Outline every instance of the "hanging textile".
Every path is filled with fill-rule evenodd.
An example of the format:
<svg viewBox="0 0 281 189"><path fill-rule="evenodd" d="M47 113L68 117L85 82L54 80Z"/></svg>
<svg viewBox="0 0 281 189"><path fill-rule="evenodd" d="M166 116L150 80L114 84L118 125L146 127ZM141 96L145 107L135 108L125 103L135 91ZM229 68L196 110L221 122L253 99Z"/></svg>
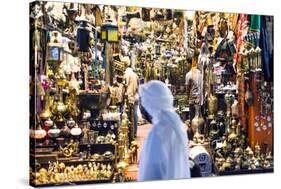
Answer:
<svg viewBox="0 0 281 189"><path fill-rule="evenodd" d="M266 19L269 17L265 16L261 16L261 26L260 45L261 50L262 49L261 54L262 52L262 61L264 77L266 81L273 81L273 44L270 44L273 40L273 17L271 17L272 19ZM267 22L271 22L272 23L271 25L267 24ZM269 25L269 27L266 26Z"/></svg>

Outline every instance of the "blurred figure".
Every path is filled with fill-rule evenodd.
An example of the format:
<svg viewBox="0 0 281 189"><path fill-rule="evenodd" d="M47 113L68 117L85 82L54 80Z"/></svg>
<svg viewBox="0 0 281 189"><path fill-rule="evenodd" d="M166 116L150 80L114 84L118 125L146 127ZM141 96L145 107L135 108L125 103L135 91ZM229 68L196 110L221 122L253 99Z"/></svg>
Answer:
<svg viewBox="0 0 281 189"><path fill-rule="evenodd" d="M127 67L124 76L126 83L126 94L128 97L129 114L129 118L132 123L133 123L133 127L131 131L131 139L135 138L137 134L138 120L137 109L138 111L138 76L133 70L131 67Z"/></svg>
<svg viewBox="0 0 281 189"><path fill-rule="evenodd" d="M185 77L185 81L187 94L187 99L189 104L190 122L195 116L195 106L198 105L202 108L203 102L203 76L200 70L198 67L199 64L197 64L197 67L192 67Z"/></svg>
<svg viewBox="0 0 281 189"><path fill-rule="evenodd" d="M140 157L138 181L153 180L163 179L162 180L172 179L189 178L190 174L188 152L188 140L184 125L179 116L174 110L173 105L173 97L171 92L165 84L159 81L154 80L140 86L140 101L139 99L140 109L144 118L153 125L144 143Z"/></svg>

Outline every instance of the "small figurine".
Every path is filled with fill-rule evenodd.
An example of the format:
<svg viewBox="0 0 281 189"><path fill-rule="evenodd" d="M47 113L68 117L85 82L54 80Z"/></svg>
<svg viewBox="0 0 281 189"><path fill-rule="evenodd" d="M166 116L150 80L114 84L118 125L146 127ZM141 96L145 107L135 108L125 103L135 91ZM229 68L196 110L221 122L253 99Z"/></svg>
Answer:
<svg viewBox="0 0 281 189"><path fill-rule="evenodd" d="M106 177L109 178L111 177L112 173L112 168L110 164L108 164L106 172Z"/></svg>
<svg viewBox="0 0 281 189"><path fill-rule="evenodd" d="M200 134L198 128L197 128L195 133L193 137L193 142L197 144L204 144L205 140L204 135Z"/></svg>
<svg viewBox="0 0 281 189"><path fill-rule="evenodd" d="M138 148L139 148L136 141L132 141L131 144L130 152L128 153L130 153L130 157L131 163L137 163L138 155Z"/></svg>
<svg viewBox="0 0 281 189"><path fill-rule="evenodd" d="M209 136L211 141L212 141L219 138L220 134L220 130L218 126L217 125L216 121L214 120L212 120L210 124L210 129Z"/></svg>
<svg viewBox="0 0 281 189"><path fill-rule="evenodd" d="M226 171L230 169L231 169L232 160L229 156L219 169L220 173L222 171Z"/></svg>

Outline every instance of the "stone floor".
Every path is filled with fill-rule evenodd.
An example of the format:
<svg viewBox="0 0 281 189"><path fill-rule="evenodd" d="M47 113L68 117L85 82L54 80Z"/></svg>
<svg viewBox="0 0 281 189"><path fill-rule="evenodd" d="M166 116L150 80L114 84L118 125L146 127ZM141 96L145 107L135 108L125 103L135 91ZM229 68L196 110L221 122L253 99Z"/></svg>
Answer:
<svg viewBox="0 0 281 189"><path fill-rule="evenodd" d="M139 147L138 150L138 157L139 157L143 144L146 138L151 127L151 125L149 124L145 124L143 125L139 125L138 128L136 140ZM128 167L128 171L126 175L127 178L130 178L130 180L136 180L137 178L138 168L138 164L133 164ZM139 161L139 158L138 159Z"/></svg>

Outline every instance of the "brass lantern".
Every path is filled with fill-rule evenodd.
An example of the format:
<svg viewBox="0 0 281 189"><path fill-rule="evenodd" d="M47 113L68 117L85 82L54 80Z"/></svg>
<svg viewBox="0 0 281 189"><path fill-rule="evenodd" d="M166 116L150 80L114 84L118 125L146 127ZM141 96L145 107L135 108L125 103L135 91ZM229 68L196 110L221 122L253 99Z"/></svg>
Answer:
<svg viewBox="0 0 281 189"><path fill-rule="evenodd" d="M47 45L47 61L52 68L50 69L53 69L54 72L58 66L63 60L63 48L61 42L61 34L57 31L52 31L51 34L50 38L50 42Z"/></svg>
<svg viewBox="0 0 281 189"><path fill-rule="evenodd" d="M110 43L117 43L118 41L118 26L115 25L111 23L107 23L101 26L101 41L104 42L106 41Z"/></svg>

